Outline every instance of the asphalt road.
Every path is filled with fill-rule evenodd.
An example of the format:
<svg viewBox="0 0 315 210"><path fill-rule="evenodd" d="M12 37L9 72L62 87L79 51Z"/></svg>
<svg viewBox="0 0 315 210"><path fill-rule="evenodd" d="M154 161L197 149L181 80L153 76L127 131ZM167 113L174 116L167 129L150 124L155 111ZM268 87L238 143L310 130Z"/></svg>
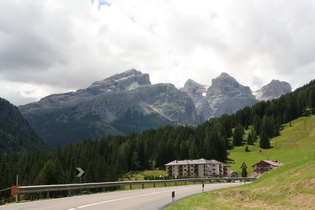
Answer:
<svg viewBox="0 0 315 210"><path fill-rule="evenodd" d="M0 206L0 210L20 210L25 209L29 210L33 209L44 210L58 210L62 209L66 210L93 209L112 209L119 210L126 209L151 210L160 209L172 203L172 192L175 191L175 202L180 199L202 192L202 184L197 185L189 185L173 187L158 188L154 188L138 190L119 191L113 192L95 194L69 197L56 199L51 199L45 200L11 204L3 206ZM219 183L215 184L204 184L204 191L208 191L240 185L240 183Z"/></svg>

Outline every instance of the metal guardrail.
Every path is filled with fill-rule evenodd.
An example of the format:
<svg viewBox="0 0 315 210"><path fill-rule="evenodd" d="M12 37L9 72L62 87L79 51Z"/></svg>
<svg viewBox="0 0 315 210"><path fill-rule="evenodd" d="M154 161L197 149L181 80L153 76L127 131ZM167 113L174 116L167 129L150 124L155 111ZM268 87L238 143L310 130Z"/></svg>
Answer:
<svg viewBox="0 0 315 210"><path fill-rule="evenodd" d="M0 190L0 192L2 192L12 189L10 187L5 189Z"/></svg>
<svg viewBox="0 0 315 210"><path fill-rule="evenodd" d="M209 182L232 181L242 181L247 182L255 180L257 178L252 178L244 177L246 178L230 177L224 178L195 178L181 179L159 180L152 180L130 181L105 182L96 183L92 183L70 184L44 185L26 186L11 186L11 195L17 195L29 193L33 193L44 192L48 193L54 191L67 191L71 196L71 190L87 189L100 188L113 187L124 186L129 185L131 190L133 185L142 185L142 188L144 188L144 185L152 184L154 185L160 183L164 183L165 188L167 183L175 183L175 187L178 182L203 182L201 183Z"/></svg>

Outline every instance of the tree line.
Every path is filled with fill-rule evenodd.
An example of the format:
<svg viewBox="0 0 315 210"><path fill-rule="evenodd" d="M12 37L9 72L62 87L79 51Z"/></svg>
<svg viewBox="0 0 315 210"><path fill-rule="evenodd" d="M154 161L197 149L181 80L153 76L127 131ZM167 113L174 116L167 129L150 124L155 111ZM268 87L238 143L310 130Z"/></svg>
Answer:
<svg viewBox="0 0 315 210"><path fill-rule="evenodd" d="M163 168L165 164L173 160L194 159L204 158L209 159L214 159L224 162L228 157L228 149L246 144L253 144L259 140L260 148L270 148L269 139L278 135L282 125L300 116L313 114L315 108L315 80L290 94L284 95L275 100L257 103L252 107L246 107L232 115L224 115L218 118L213 118L196 127L184 126L165 126L158 129L152 129L139 133L123 136L113 136L101 137L96 140L88 139L58 148L53 151L42 151L5 154L0 154L0 190L15 185L16 175L19 174L19 185L29 185L75 183L79 183L76 168L81 167L85 172L81 182L95 182L116 181L126 173L132 171ZM244 130L249 130L248 134L244 138ZM5 197L4 193L0 193L0 197Z"/></svg>

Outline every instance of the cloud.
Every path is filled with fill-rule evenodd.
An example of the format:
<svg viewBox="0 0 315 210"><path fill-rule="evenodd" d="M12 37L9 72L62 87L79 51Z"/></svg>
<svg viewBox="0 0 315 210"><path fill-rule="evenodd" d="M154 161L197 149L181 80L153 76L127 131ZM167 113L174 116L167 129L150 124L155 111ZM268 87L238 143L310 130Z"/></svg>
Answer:
<svg viewBox="0 0 315 210"><path fill-rule="evenodd" d="M314 79L315 55L315 3L310 0L295 1L291 0L267 1L254 1L250 0L230 1L199 0L195 1L177 0L118 0L50 0L40 1L24 0L0 1L0 81L6 88L1 88L0 95L17 105L36 100L49 94L68 91L86 87L95 81L100 80L132 68L136 68L144 73L149 73L152 83L169 82L180 88L189 77L202 84L211 84L211 80L223 72L227 72L241 83L255 90L274 79L287 81L295 88L303 85Z"/></svg>

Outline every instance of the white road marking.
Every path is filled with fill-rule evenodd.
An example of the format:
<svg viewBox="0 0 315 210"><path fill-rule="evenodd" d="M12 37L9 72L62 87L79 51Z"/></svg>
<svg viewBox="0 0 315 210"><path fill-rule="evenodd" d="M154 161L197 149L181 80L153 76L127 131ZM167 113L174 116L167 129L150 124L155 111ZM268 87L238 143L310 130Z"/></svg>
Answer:
<svg viewBox="0 0 315 210"><path fill-rule="evenodd" d="M150 193L139 195L127 197L115 199L103 201L80 206L73 208L68 209L68 210L72 210L84 208L88 207L102 204L111 202L123 200L135 198L147 196L151 195L158 194L162 193L175 191L175 190L165 190L167 191L162 191ZM196 187L190 187L188 188L176 189L177 192L178 191L185 190L194 188Z"/></svg>

